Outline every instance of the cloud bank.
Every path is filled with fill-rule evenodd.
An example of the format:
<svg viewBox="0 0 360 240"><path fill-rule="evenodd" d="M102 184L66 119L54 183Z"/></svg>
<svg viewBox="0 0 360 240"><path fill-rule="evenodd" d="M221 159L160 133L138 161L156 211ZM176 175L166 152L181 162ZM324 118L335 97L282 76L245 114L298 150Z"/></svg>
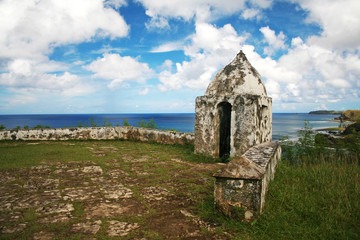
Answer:
<svg viewBox="0 0 360 240"><path fill-rule="evenodd" d="M7 96L1 99L4 104L19 105L38 102L46 96L52 96L61 102L63 97L71 99L79 96L85 103L94 94L101 95L100 99L111 97L103 96L110 91L119 91L126 88L130 97L139 96L154 97L156 103L169 101L169 96L178 97L188 91L194 95L187 95L187 101L193 101L194 97L203 93L215 73L231 61L240 50L244 51L250 61L263 77L268 93L273 99L277 111L294 111L301 106L321 106L325 108L334 103L342 103L360 101L360 2L356 0L332 1L294 0L284 1L262 0L229 0L225 3L217 0L23 0L16 1L2 0L0 4L0 86ZM279 3L295 9L302 17L302 26L319 26L320 32L305 32L300 27L298 33L293 29L292 35L278 24L273 24L269 13ZM155 33L165 38L159 45L147 45L150 39L145 38ZM191 28L190 33L185 36L176 33L182 32L182 27ZM137 14L123 14L136 4ZM63 47L68 52L56 55L56 50ZM247 32L246 26L251 26L252 33ZM192 106L189 102L181 106ZM137 22L139 18L144 22ZM92 49L85 49L91 45Z"/></svg>

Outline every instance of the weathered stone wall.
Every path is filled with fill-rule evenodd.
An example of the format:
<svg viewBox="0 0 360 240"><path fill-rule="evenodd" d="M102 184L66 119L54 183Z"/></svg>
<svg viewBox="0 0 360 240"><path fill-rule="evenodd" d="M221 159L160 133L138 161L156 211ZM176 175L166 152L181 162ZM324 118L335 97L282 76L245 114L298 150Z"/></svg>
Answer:
<svg viewBox="0 0 360 240"><path fill-rule="evenodd" d="M19 130L8 130L0 131L0 140L89 140L122 139L129 140L152 141L164 144L179 144L194 143L194 134L188 133L175 132L151 129L133 127L129 126L130 127L102 127L80 128L65 128L43 129Z"/></svg>
<svg viewBox="0 0 360 240"><path fill-rule="evenodd" d="M240 156L252 146L265 142L270 142L272 137L272 99L268 97L266 91L264 83L260 75L247 59L244 53L241 50L234 60L217 73L209 85L204 96L197 97L196 102L195 139L195 152L216 157ZM224 106L228 109L231 104L231 112L224 110ZM229 114L232 119L228 125ZM230 131L227 130L230 124Z"/></svg>
<svg viewBox="0 0 360 240"><path fill-rule="evenodd" d="M269 183L274 177L276 167L281 158L281 148L278 142L268 142L252 147L243 155L234 159L222 169L213 175L216 179L214 192L215 202L215 207L217 211L233 218L240 219L250 220L254 217L258 216L263 210L265 203L265 196L268 189Z"/></svg>
<svg viewBox="0 0 360 240"><path fill-rule="evenodd" d="M219 124L218 107L219 103L226 102L230 103L232 107L231 114L230 152L230 156L240 156L252 146L265 142L270 142L272 138L272 98L255 95L246 94L242 95L210 96L196 97L195 148L195 153L199 153L209 155L215 157L219 157Z"/></svg>

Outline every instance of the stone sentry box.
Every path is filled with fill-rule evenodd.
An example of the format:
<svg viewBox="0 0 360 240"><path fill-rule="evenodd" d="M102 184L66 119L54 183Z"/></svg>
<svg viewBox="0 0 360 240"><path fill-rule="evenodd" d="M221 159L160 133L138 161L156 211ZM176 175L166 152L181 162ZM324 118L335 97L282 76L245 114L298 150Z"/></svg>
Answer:
<svg viewBox="0 0 360 240"><path fill-rule="evenodd" d="M224 158L233 157L232 161L214 175L215 179L215 207L217 211L233 218L249 220L259 215L263 211L265 200L265 195L268 188L269 181L273 179L277 163L281 158L281 149L278 143L272 141L272 99L267 96L265 86L260 75L247 59L244 53L240 51L232 62L219 71L211 82L206 91L205 95L196 98L195 141L195 153Z"/></svg>
<svg viewBox="0 0 360 240"><path fill-rule="evenodd" d="M272 133L272 99L267 97L265 87L260 74L251 65L242 50L232 62L221 70L214 78L211 82L204 96L196 97L195 142L195 153L219 157L239 156L246 152L251 146L265 142L271 141Z"/></svg>

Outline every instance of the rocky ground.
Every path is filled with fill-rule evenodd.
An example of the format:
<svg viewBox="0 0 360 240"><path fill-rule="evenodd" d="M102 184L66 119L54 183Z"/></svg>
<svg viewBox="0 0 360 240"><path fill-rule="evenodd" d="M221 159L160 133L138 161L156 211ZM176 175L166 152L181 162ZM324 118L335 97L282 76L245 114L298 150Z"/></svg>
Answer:
<svg viewBox="0 0 360 240"><path fill-rule="evenodd" d="M76 156L68 156L68 161L60 160L43 161L38 165L27 168L15 168L0 170L0 238L5 239L151 239L229 239L227 234L217 230L218 227L199 218L196 213L198 204L213 191L211 174L222 164L191 163L173 153L160 153L155 149L144 148L145 144L137 143L113 142L90 142L82 144L82 151L88 151L91 156L89 161L78 161ZM64 142L59 144L68 144L70 149L73 143ZM138 145L135 149L133 145Z"/></svg>

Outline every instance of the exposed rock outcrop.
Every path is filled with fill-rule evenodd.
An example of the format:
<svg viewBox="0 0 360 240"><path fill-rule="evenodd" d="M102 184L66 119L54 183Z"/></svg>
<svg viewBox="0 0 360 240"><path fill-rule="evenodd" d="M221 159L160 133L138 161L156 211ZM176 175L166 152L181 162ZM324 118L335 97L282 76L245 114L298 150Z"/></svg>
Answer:
<svg viewBox="0 0 360 240"><path fill-rule="evenodd" d="M345 110L347 111L343 112L339 118L334 118L341 121L355 121L360 120L360 110Z"/></svg>

